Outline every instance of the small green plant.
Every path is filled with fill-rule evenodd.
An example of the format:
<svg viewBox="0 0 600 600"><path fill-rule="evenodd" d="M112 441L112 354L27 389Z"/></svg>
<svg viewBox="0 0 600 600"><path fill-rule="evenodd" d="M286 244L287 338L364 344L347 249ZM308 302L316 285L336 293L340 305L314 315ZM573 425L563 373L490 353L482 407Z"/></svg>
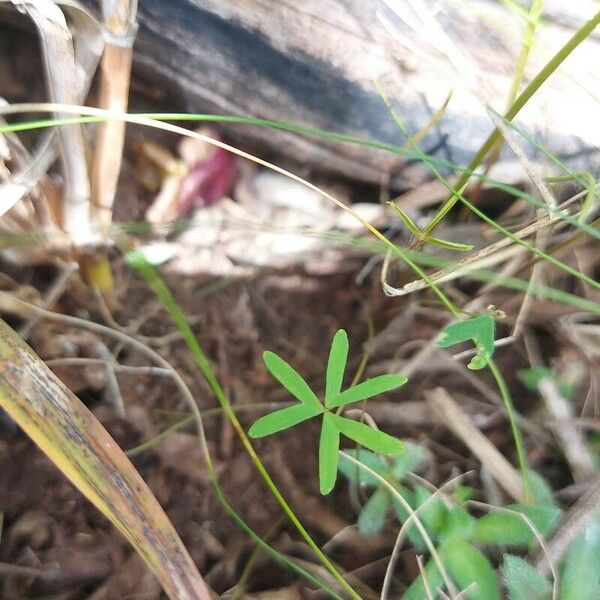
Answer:
<svg viewBox="0 0 600 600"><path fill-rule="evenodd" d="M374 488L373 492L360 511L357 523L359 532L365 535L372 535L380 533L383 528L386 516L391 507L395 509L400 521L404 522L408 516L406 509L396 501L387 487L374 477L358 468L342 455L338 469L348 479L350 483L361 488ZM363 449L353 450L346 450L346 454L355 458L369 467L388 482L404 497L412 504L412 491L401 483L408 474L416 469L422 460L422 448L414 444L405 443L405 451L391 460ZM411 528L410 540L420 544L419 535L413 540L413 529Z"/></svg>
<svg viewBox="0 0 600 600"><path fill-rule="evenodd" d="M494 347L494 342L495 320L488 314L484 314L473 318L453 323L445 327L439 336L437 342L439 346L445 348L465 341L472 340L475 344L476 350L476 354L469 363L468 367L473 370L483 369L487 364L493 353Z"/></svg>
<svg viewBox="0 0 600 600"><path fill-rule="evenodd" d="M449 576L461 590L469 589L464 598L480 600L500 599L500 584L494 567L480 548L485 548L494 554L509 549L525 551L535 548L538 542L537 535L544 536L551 532L559 521L561 511L554 500L551 489L540 475L532 471L526 472L532 493L532 504L512 504L479 517L472 515L467 509L473 490L466 486L458 486L451 495L435 496L426 488L418 484L412 489L403 483L406 476L418 466L423 453L419 446L407 443L405 452L397 458L387 459L362 449L346 451L340 461L339 470L351 483L374 490L360 512L357 524L360 533L371 534L381 532L388 510L393 506L400 522L406 525L412 511L416 514ZM507 554L504 558L503 581L509 592L509 598L537 598L533 591L547 589L550 583L523 559ZM424 570L428 590L433 595L428 595L423 577L416 578L403 595L401 600L416 600L439 597L438 591L444 584L444 579L432 555L425 565ZM407 534L413 548L419 553L428 553L428 546L414 523L408 525ZM384 481L390 484L396 492L391 492ZM512 595L512 590L521 590L521 594ZM524 595L526 590L532 590L532 595ZM357 460L365 467L358 469ZM546 596L540 596L538 600L546 600ZM402 496L403 502L399 502L398 495ZM564 594L561 599L571 597Z"/></svg>
<svg viewBox="0 0 600 600"><path fill-rule="evenodd" d="M509 600L549 600L557 597L561 600L588 600L594 598L600 598L600 575L598 575L597 563L600 552L600 521L597 519L589 524L584 529L572 542L559 572L561 585L558 596L553 594L553 586L544 576L525 560L519 557L511 555L505 555L501 570L504 582L507 589Z"/></svg>
<svg viewBox="0 0 600 600"><path fill-rule="evenodd" d="M263 358L268 371L301 403L275 411L258 419L249 430L249 435L254 438L264 437L289 428L313 417L322 416L322 423L319 447L319 468L320 490L322 494L330 493L336 483L339 452L340 434L375 452L386 455L398 455L404 450L404 444L399 440L387 434L362 423L340 416L339 411L349 404L365 400L404 385L407 380L406 376L393 374L378 376L342 391L342 386L349 348L347 333L340 328L333 338L327 366L324 404L322 403L299 373L274 352L264 351Z"/></svg>

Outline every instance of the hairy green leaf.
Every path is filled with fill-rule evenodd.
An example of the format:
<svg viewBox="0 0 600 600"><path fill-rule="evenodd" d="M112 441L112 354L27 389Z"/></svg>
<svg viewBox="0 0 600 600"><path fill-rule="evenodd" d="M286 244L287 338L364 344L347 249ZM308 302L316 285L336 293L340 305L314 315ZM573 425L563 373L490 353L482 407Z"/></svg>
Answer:
<svg viewBox="0 0 600 600"><path fill-rule="evenodd" d="M439 570L432 559L425 566L424 571L424 575L427 582L427 589L432 593L431 597L435 599L439 598L438 590L443 586L443 579ZM426 590L422 576L418 576L411 584L402 597L402 600L424 600L430 598Z"/></svg>
<svg viewBox="0 0 600 600"><path fill-rule="evenodd" d="M423 459L423 449L414 443L406 442L405 445L405 451L394 459L392 470L392 474L394 479L399 482L403 480L406 476L417 468Z"/></svg>
<svg viewBox="0 0 600 600"><path fill-rule="evenodd" d="M331 403L340 393L346 365L349 347L347 334L342 328L336 332L332 342L327 366L326 375L325 406L332 407Z"/></svg>
<svg viewBox="0 0 600 600"><path fill-rule="evenodd" d="M379 481L375 477L347 459L345 456L341 456L338 467L340 472L351 481L363 485L374 487L381 485ZM364 449L347 449L345 452L371 469L383 477L387 477L389 470L389 466L384 457Z"/></svg>
<svg viewBox="0 0 600 600"><path fill-rule="evenodd" d="M453 538L440 546L439 552L444 564L452 578L462 590L469 590L464 596L470 600L500 600L500 591L495 571L490 562L482 552L466 541L457 537Z"/></svg>
<svg viewBox="0 0 600 600"><path fill-rule="evenodd" d="M517 515L502 511L490 513L477 520L473 530L472 541L480 543L516 546L528 546L536 541L534 533L525 520ZM551 506L509 505L505 507L525 515L542 535L548 534L555 526L561 513L559 508Z"/></svg>
<svg viewBox="0 0 600 600"><path fill-rule="evenodd" d="M562 575L561 600L584 600L600 598L600 571L599 567L600 547L600 524L597 520L587 524L582 531L571 544L565 562Z"/></svg>
<svg viewBox="0 0 600 600"><path fill-rule="evenodd" d="M374 535L379 533L383 528L386 514L390 505L391 499L389 491L385 488L380 487L374 492L365 504L360 513L357 524L359 532L365 535Z"/></svg>
<svg viewBox="0 0 600 600"><path fill-rule="evenodd" d="M551 585L535 568L522 558L510 555L505 555L502 570L502 575L504 584L507 589L509 600L549 600L551 597L552 589Z"/></svg>

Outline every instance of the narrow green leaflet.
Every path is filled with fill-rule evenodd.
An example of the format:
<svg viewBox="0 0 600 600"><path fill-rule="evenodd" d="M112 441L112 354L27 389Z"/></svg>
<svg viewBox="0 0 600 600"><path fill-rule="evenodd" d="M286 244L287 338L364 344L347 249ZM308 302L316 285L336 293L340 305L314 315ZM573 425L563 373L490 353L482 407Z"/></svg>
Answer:
<svg viewBox="0 0 600 600"><path fill-rule="evenodd" d="M584 600L600 598L600 571L598 564L600 553L600 523L596 521L588 524L571 544L565 562L562 575L561 600Z"/></svg>
<svg viewBox="0 0 600 600"><path fill-rule="evenodd" d="M388 201L387 204L395 211L406 226L415 237L438 247L460 251L470 251L474 246L470 244L464 244L441 239L430 235L424 235L423 233L407 214L393 201Z"/></svg>
<svg viewBox="0 0 600 600"><path fill-rule="evenodd" d="M329 408L332 407L331 402L340 394L347 360L349 346L347 334L344 330L339 329L333 338L328 361L326 375L325 406Z"/></svg>
<svg viewBox="0 0 600 600"><path fill-rule="evenodd" d="M304 404L300 404L285 408L266 415L257 420L252 426L249 431L249 435L254 438L259 438L279 432L318 415L323 412L321 405L315 407Z"/></svg>
<svg viewBox="0 0 600 600"><path fill-rule="evenodd" d="M519 557L511 555L505 555L502 569L502 573L504 584L507 589L509 600L550 600L552 593L552 586L536 569L525 560Z"/></svg>
<svg viewBox="0 0 600 600"><path fill-rule="evenodd" d="M387 455L393 455L401 453L404 449L404 444L398 439L383 432L376 430L365 424L332 414L324 416L329 416L337 429L346 436L357 442L361 445L375 452Z"/></svg>
<svg viewBox="0 0 600 600"><path fill-rule="evenodd" d="M328 408L334 408L359 401L368 399L383 393L397 388L405 384L408 379L404 375L386 374L369 379L361 383L342 392L328 404Z"/></svg>
<svg viewBox="0 0 600 600"><path fill-rule="evenodd" d="M320 490L321 494L325 495L331 492L335 484L337 476L337 469L339 457L338 453L339 449L340 433L335 423L333 414L329 413L325 413L323 417L319 448L319 464Z"/></svg>
<svg viewBox="0 0 600 600"><path fill-rule="evenodd" d="M462 590L469 590L464 596L470 600L500 600L500 590L495 571L490 562L481 551L462 539L455 537L440 547L439 552L444 564L452 578Z"/></svg>
<svg viewBox="0 0 600 600"><path fill-rule="evenodd" d="M484 368L491 357L494 349L494 337L495 323L493 318L489 315L481 315L476 317L450 324L444 328L438 338L437 342L440 347L446 348L461 342L472 340L475 344L476 350L476 354L467 366L471 369L476 370Z"/></svg>
<svg viewBox="0 0 600 600"><path fill-rule="evenodd" d="M385 517L391 503L391 496L388 490L384 488L378 488L371 496L365 504L360 514L357 524L359 532L364 535L374 535L379 533L383 528Z"/></svg>
<svg viewBox="0 0 600 600"><path fill-rule="evenodd" d="M294 369L283 359L273 352L265 351L263 354L263 359L268 370L290 393L304 404L308 406L318 407L321 413L322 407L318 398L301 375Z"/></svg>

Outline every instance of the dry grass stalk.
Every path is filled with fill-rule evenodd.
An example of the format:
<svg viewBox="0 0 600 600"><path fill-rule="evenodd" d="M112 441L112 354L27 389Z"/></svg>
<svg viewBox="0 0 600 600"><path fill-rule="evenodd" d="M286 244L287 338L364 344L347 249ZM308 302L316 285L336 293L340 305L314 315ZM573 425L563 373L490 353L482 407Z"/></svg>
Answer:
<svg viewBox="0 0 600 600"><path fill-rule="evenodd" d="M503 489L514 499L518 502L523 502L525 498L525 492L522 479L518 472L486 437L481 432L472 422L470 418L444 389L439 388L426 393L427 402L447 426L469 449L489 471Z"/></svg>
<svg viewBox="0 0 600 600"><path fill-rule="evenodd" d="M37 28L42 48L49 98L54 102L63 102L67 104L77 104L79 100L80 83L77 76L77 67L72 36L63 13L57 5L49 1L39 0L25 5L27 11ZM71 237L76 248L82 248L94 244L97 240L93 231L90 198L90 189L86 158L86 148L83 128L82 124L73 124L58 128L59 152L64 180L64 200L62 218L62 227ZM55 117L60 118L67 116L59 113Z"/></svg>
<svg viewBox="0 0 600 600"><path fill-rule="evenodd" d="M137 0L104 0L102 4L104 27L104 35L106 43L101 63L101 74L99 107L110 111L127 112L132 58L132 49L137 29L136 20L137 8ZM100 226L109 228L112 218L112 211L121 164L125 129L125 122L117 119L111 119L99 124L94 159L92 167L92 199L97 212Z"/></svg>

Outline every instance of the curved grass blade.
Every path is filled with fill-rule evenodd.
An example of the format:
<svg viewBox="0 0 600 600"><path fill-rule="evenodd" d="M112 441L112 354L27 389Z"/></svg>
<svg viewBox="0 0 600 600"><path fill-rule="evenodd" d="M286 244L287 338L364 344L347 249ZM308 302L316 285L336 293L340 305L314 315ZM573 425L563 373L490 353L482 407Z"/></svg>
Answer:
<svg viewBox="0 0 600 600"><path fill-rule="evenodd" d="M300 374L283 359L276 354L270 351L263 352L263 359L268 370L288 391L304 405L313 407L315 409L318 407L320 413L323 409L320 401Z"/></svg>
<svg viewBox="0 0 600 600"><path fill-rule="evenodd" d="M369 379L353 387L347 389L330 402L327 408L335 408L359 401L368 399L391 390L398 388L405 384L409 379L403 375L387 374Z"/></svg>
<svg viewBox="0 0 600 600"><path fill-rule="evenodd" d="M165 513L129 460L100 423L75 395L70 391L4 321L0 319L0 404L24 431L86 497L105 515L130 542L157 577L169 597L178 600L211 600L210 592Z"/></svg>
<svg viewBox="0 0 600 600"><path fill-rule="evenodd" d="M319 447L319 465L320 493L323 495L329 494L335 485L337 474L337 469L339 457L338 452L339 448L340 434L335 422L335 416L327 411L323 416Z"/></svg>
<svg viewBox="0 0 600 600"><path fill-rule="evenodd" d="M260 438L282 431L320 414L323 412L322 406L315 407L304 404L300 404L285 408L266 415L257 420L251 427L248 433L251 438Z"/></svg>
<svg viewBox="0 0 600 600"><path fill-rule="evenodd" d="M336 332L332 342L327 366L326 375L325 406L330 407L330 403L340 394L342 384L347 360L349 346L347 334L345 330L341 329Z"/></svg>
<svg viewBox="0 0 600 600"><path fill-rule="evenodd" d="M399 454L404 451L404 444L398 439L381 431L376 430L365 424L335 415L326 413L324 417L330 417L335 427L346 436L357 442L363 446L375 452L386 455L394 455Z"/></svg>

